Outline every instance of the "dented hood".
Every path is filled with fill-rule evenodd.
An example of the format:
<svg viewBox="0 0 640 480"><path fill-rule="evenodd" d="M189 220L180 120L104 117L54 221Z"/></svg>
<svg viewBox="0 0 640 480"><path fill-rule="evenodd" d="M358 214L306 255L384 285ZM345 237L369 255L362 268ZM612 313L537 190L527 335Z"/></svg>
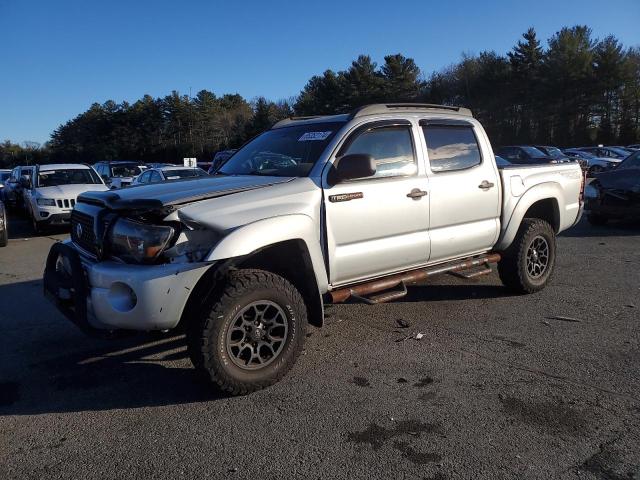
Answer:
<svg viewBox="0 0 640 480"><path fill-rule="evenodd" d="M135 210L159 208L177 205L181 205L197 201L229 195L245 191L264 188L276 184L289 182L293 178L250 176L212 176L146 185L142 185L104 192L89 192L82 194L77 198L79 202L102 205L113 210Z"/></svg>

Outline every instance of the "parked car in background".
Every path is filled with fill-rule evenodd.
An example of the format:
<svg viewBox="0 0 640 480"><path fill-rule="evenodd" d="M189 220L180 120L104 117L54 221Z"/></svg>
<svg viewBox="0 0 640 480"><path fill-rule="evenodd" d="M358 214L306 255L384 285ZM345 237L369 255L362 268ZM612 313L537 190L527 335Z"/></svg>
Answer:
<svg viewBox="0 0 640 480"><path fill-rule="evenodd" d="M625 159L614 169L599 173L594 180L585 189L585 209L588 221L594 225L603 225L612 219L621 219L640 220L640 150Z"/></svg>
<svg viewBox="0 0 640 480"><path fill-rule="evenodd" d="M95 163L94 168L108 186L113 189L126 187L131 185L134 179L147 168L145 165L134 161L107 161Z"/></svg>
<svg viewBox="0 0 640 480"><path fill-rule="evenodd" d="M2 199L7 209L21 210L24 208L23 191L23 184L22 179L30 180L34 167L32 166L17 166L12 170L8 179L4 182L4 186L1 191L2 195Z"/></svg>
<svg viewBox="0 0 640 480"><path fill-rule="evenodd" d="M147 163L144 165L148 168L158 168L176 166L176 167L181 165L169 163L164 162L161 162L157 163Z"/></svg>
<svg viewBox="0 0 640 480"><path fill-rule="evenodd" d="M0 199L0 247L5 247L8 243L8 224L6 210L3 202Z"/></svg>
<svg viewBox="0 0 640 480"><path fill-rule="evenodd" d="M617 147L612 147L597 146L593 147L580 147L576 149L588 152L602 158L608 158L619 159L621 160L629 156L630 152L624 149L621 149Z"/></svg>
<svg viewBox="0 0 640 480"><path fill-rule="evenodd" d="M226 162L238 149L229 149L227 150L220 151L215 154L210 167L209 166L208 173L213 174L223 166Z"/></svg>
<svg viewBox="0 0 640 480"><path fill-rule="evenodd" d="M0 169L0 201L2 200L3 196L2 190L3 192L5 182L10 178L11 174L11 170L9 169Z"/></svg>
<svg viewBox="0 0 640 480"><path fill-rule="evenodd" d="M109 189L101 178L93 168L87 165L79 164L52 164L48 165L36 166L31 180L23 183L25 206L32 223L33 230L37 233L49 226L56 226L69 224L71 211L75 206L78 195L90 191L105 191Z"/></svg>
<svg viewBox="0 0 640 480"><path fill-rule="evenodd" d="M561 162L568 161L572 160L557 147L551 146L535 145L535 147L546 155L552 158Z"/></svg>
<svg viewBox="0 0 640 480"><path fill-rule="evenodd" d="M135 179L132 185L141 185L190 178L208 176L207 172L198 167L189 167L169 166L167 167L153 168L145 171Z"/></svg>
<svg viewBox="0 0 640 480"><path fill-rule="evenodd" d="M629 145L625 148L635 150L640 150L640 144L631 144L633 145Z"/></svg>
<svg viewBox="0 0 640 480"><path fill-rule="evenodd" d="M569 155L571 157L577 158L585 162L586 162L586 168L588 176L593 176L598 173L613 168L621 162L621 159L610 157L599 157L589 152L583 150L570 148L563 150L565 154Z"/></svg>
<svg viewBox="0 0 640 480"><path fill-rule="evenodd" d="M501 147L496 150L496 154L513 164L538 164L559 163L557 160L534 147L530 146L504 146L506 147Z"/></svg>

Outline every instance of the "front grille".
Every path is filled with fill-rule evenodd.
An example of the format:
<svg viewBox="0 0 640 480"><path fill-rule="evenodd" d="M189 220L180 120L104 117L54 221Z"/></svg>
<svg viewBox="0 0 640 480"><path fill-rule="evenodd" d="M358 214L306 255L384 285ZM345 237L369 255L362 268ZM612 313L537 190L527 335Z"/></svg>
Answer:
<svg viewBox="0 0 640 480"><path fill-rule="evenodd" d="M94 218L91 216L73 209L71 216L71 240L87 252L94 254L96 253L96 239L94 229Z"/></svg>
<svg viewBox="0 0 640 480"><path fill-rule="evenodd" d="M58 207L61 208L73 208L75 205L75 199L57 199L56 202Z"/></svg>

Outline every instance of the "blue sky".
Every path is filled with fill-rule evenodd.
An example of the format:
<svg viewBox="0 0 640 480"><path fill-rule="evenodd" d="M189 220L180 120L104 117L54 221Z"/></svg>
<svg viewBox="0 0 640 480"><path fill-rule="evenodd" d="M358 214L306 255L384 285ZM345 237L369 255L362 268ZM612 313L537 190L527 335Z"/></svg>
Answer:
<svg viewBox="0 0 640 480"><path fill-rule="evenodd" d="M543 41L563 26L588 24L597 38L613 33L627 46L640 45L640 0L468 1L321 1L204 1L88 0L80 1L50 0L0 0L0 140L45 142L54 128L88 108L92 102L135 100L143 95L163 96L175 90L185 93L208 89L217 94L238 93L249 99L262 95L275 100L296 95L310 77L329 68L342 70L361 53L369 54L380 64L386 54L399 52L414 59L426 75L458 60L463 52L477 53L483 50L508 51L529 26L535 27Z"/></svg>

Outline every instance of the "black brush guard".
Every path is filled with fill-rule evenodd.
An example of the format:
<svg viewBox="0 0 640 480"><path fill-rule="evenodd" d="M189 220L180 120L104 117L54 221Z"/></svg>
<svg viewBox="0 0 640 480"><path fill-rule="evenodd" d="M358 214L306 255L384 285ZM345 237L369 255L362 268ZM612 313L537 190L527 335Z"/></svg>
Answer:
<svg viewBox="0 0 640 480"><path fill-rule="evenodd" d="M91 326L88 321L87 309L88 281L77 251L70 246L62 243L56 243L51 248L47 258L43 279L45 297L51 301L65 317L79 327L83 332L92 335L100 331Z"/></svg>

